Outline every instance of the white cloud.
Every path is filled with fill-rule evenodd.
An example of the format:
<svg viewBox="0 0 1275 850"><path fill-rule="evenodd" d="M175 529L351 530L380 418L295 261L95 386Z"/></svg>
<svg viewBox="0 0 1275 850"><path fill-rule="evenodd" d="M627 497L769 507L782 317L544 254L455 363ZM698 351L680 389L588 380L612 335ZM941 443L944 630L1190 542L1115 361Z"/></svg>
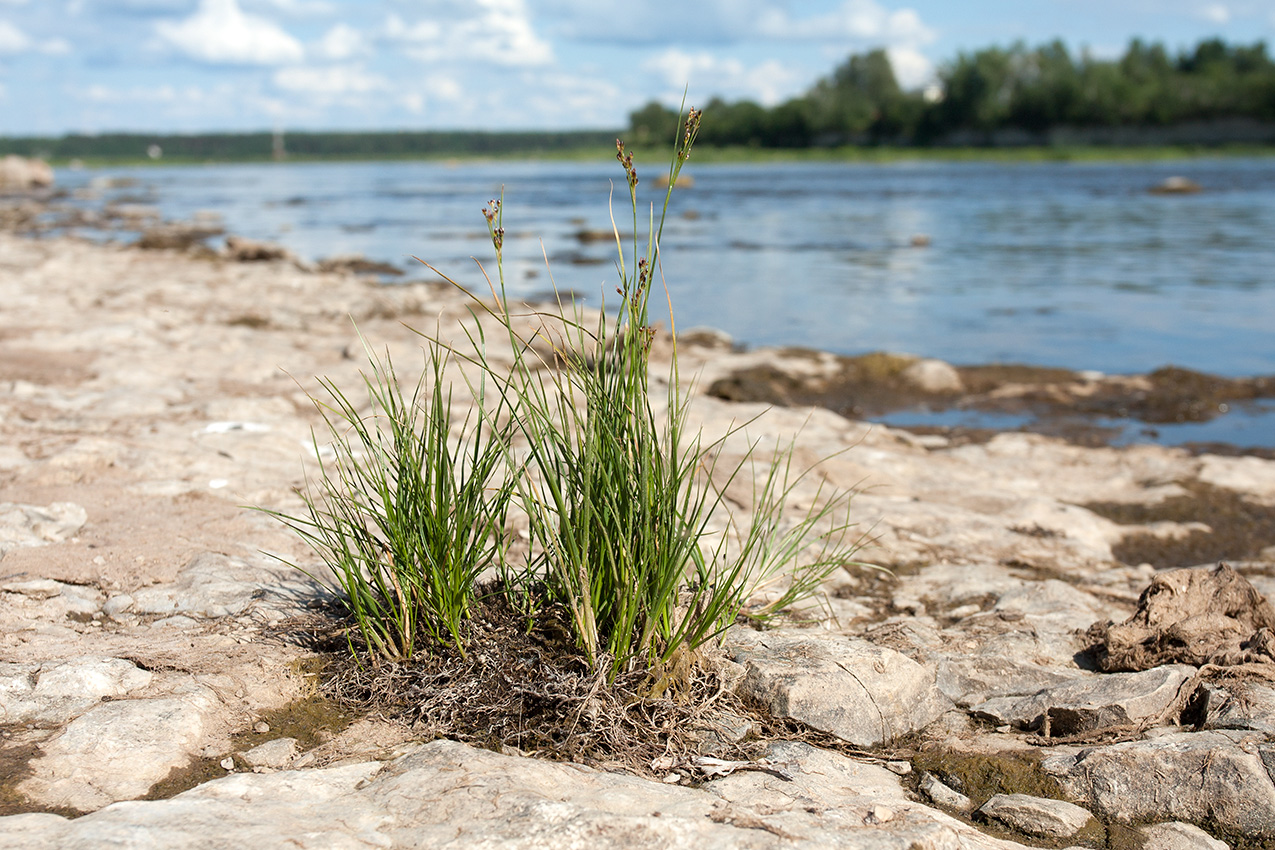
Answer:
<svg viewBox="0 0 1275 850"><path fill-rule="evenodd" d="M314 50L315 54L321 58L337 61L348 59L362 54L367 51L367 44L365 39L359 31L344 23L338 23L330 29L324 35L316 44Z"/></svg>
<svg viewBox="0 0 1275 850"><path fill-rule="evenodd" d="M15 26L6 21L0 20L0 55L8 53L18 53L26 50L32 45L29 37Z"/></svg>
<svg viewBox="0 0 1275 850"><path fill-rule="evenodd" d="M756 100L770 107L797 93L807 75L803 72L788 68L781 63L772 60L750 67L735 58L724 58L708 52L688 53L676 48L669 48L643 61L642 69L660 75L673 93L680 94L688 84L695 90L730 97L745 97Z"/></svg>
<svg viewBox="0 0 1275 850"><path fill-rule="evenodd" d="M912 9L903 9L891 12L873 0L844 0L840 7L828 13L800 19L792 18L784 8L773 8L764 12L758 19L757 30L763 36L783 40L833 42L848 39L925 44L935 40L936 34L920 20L920 16Z"/></svg>
<svg viewBox="0 0 1275 850"><path fill-rule="evenodd" d="M93 84L81 89L75 89L75 96L83 100L103 104L140 103L147 104L169 104L180 103L189 105L204 100L206 95L201 89L191 86L180 88L167 84L154 87L136 87L125 89L118 89L99 84Z"/></svg>
<svg viewBox="0 0 1275 850"><path fill-rule="evenodd" d="M528 67L551 64L554 57L551 45L537 35L523 0L475 0L464 7L461 16L446 20L424 19L409 25L393 13L387 19L384 32L389 40L403 45L409 55L423 62L443 62L467 59L507 66Z"/></svg>
<svg viewBox="0 0 1275 850"><path fill-rule="evenodd" d="M156 31L163 40L193 59L212 64L275 65L301 61L304 52L299 42L285 31L267 19L243 13L236 0L201 0L196 14L180 22L162 22L156 25Z"/></svg>
<svg viewBox="0 0 1275 850"><path fill-rule="evenodd" d="M275 73L273 78L275 85L285 90L328 98L386 90L390 87L388 81L357 66L333 66L320 68L310 67L293 67L281 69Z"/></svg>
<svg viewBox="0 0 1275 850"><path fill-rule="evenodd" d="M1231 13L1227 6L1216 3L1204 5L1198 13L1201 18L1214 24L1223 25L1227 24L1231 18Z"/></svg>
<svg viewBox="0 0 1275 850"><path fill-rule="evenodd" d="M903 89L913 89L920 88L933 82L935 78L935 71L933 63L915 48L906 45L887 48L887 53L897 80Z"/></svg>
<svg viewBox="0 0 1275 850"><path fill-rule="evenodd" d="M437 99L448 101L456 101L464 98L464 90L462 86L453 76L445 74L430 75L426 80L426 86L428 95Z"/></svg>
<svg viewBox="0 0 1275 850"><path fill-rule="evenodd" d="M329 0L257 0L288 15L302 16L319 15L330 15L336 12L337 8L335 4Z"/></svg>
<svg viewBox="0 0 1275 850"><path fill-rule="evenodd" d="M64 39L56 38L40 43L36 48L41 52L53 56L59 56L66 55L72 52L72 47L70 43Z"/></svg>

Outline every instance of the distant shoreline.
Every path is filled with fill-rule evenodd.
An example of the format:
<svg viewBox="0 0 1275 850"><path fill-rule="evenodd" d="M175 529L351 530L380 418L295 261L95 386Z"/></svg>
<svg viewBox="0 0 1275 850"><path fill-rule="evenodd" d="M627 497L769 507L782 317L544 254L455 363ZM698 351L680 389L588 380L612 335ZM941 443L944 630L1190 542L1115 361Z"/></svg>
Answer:
<svg viewBox="0 0 1275 850"><path fill-rule="evenodd" d="M1004 147L863 147L780 149L740 147L696 147L694 161L701 163L726 163L837 162L867 164L888 164L904 162L987 162L991 163L1184 161L1197 159L1263 157L1275 156L1275 145L1242 145L1210 146L1186 145L1182 146L1044 146ZM390 155L289 155L279 160L268 156L224 158L183 156L143 157L94 157L48 158L48 162L56 168L82 167L89 168L209 165L410 162L457 163L494 162L517 160L570 161L607 161L615 153L611 147L591 146L577 149L458 153L429 153ZM668 157L665 148L635 148L633 153L641 161L660 164Z"/></svg>

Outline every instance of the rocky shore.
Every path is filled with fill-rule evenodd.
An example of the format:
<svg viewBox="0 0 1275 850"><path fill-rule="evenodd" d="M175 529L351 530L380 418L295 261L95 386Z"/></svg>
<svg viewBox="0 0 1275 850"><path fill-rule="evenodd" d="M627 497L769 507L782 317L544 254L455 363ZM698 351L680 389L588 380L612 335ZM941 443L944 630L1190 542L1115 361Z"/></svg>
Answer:
<svg viewBox="0 0 1275 850"><path fill-rule="evenodd" d="M736 627L723 647L742 695L821 734L836 747L774 740L756 763L715 762L709 743L698 762L661 766L665 781L432 740L377 717L353 717L315 696L312 653L280 627L324 598L318 584L271 556L314 562L289 531L248 506L296 509L295 490L316 467L310 438L317 376L356 388L364 357L354 325L410 379L421 364L415 326L451 333L469 312L458 293L431 281L380 287L348 265L304 269L284 255L141 248L0 232L0 815L0 847L701 847L1009 848L1017 846L1191 848L1275 846L1275 618L1265 601L1275 589L1275 460L1150 446L1085 447L1040 434L1004 433L974 442L865 424L793 395L782 408L723 387L763 363L769 377L840 369L806 353L738 352L715 333L684 334L679 349L684 375L697 374L693 414L709 436L760 416L726 444L727 455L796 438L800 461L824 458L827 482L858 489L853 516L873 540L862 557L891 572L852 567L833 575L806 619L768 632Z"/></svg>

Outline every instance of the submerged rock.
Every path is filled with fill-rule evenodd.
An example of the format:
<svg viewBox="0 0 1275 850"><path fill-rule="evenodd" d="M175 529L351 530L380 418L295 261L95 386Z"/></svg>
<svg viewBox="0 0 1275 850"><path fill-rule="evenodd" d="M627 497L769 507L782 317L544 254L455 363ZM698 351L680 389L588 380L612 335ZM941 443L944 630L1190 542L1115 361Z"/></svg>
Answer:
<svg viewBox="0 0 1275 850"><path fill-rule="evenodd" d="M1175 175L1167 178L1149 190L1152 194L1163 195L1171 195L1194 194L1201 192L1203 187L1197 182L1181 175Z"/></svg>

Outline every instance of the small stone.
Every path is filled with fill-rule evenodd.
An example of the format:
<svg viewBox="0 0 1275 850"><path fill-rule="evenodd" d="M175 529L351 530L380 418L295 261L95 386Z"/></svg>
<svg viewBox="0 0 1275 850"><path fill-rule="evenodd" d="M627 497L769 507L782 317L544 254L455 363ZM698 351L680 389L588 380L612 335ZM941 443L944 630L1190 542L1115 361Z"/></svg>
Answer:
<svg viewBox="0 0 1275 850"><path fill-rule="evenodd" d="M948 363L934 359L923 359L915 362L902 371L899 377L917 389L927 393L946 394L963 392L964 388L962 379L958 371Z"/></svg>
<svg viewBox="0 0 1275 850"><path fill-rule="evenodd" d="M864 820L865 824L881 824L886 823L894 818L894 811L888 807L879 804L874 806Z"/></svg>
<svg viewBox="0 0 1275 850"><path fill-rule="evenodd" d="M886 763L886 768L897 775L905 776L910 774L912 770L911 764L906 761L891 761Z"/></svg>
<svg viewBox="0 0 1275 850"><path fill-rule="evenodd" d="M276 769L288 766L296 756L298 749L298 742L292 738L279 738L260 745L242 754L241 758L247 765L255 770L262 768Z"/></svg>
<svg viewBox="0 0 1275 850"><path fill-rule="evenodd" d="M265 721L257 721L253 727L253 731L258 734L265 734L269 732L271 727Z"/></svg>
<svg viewBox="0 0 1275 850"><path fill-rule="evenodd" d="M119 594L108 599L102 607L102 611L107 617L115 618L117 615L126 611L133 605L134 601L133 596L126 594Z"/></svg>
<svg viewBox="0 0 1275 850"><path fill-rule="evenodd" d="M662 781L665 784L679 784L682 778L680 774L673 772L665 776Z"/></svg>
<svg viewBox="0 0 1275 850"><path fill-rule="evenodd" d="M1066 838L1072 836L1088 824L1092 817L1089 811L1072 803L1020 794L998 794L988 800L979 810L983 814L996 819L1026 834L1045 837Z"/></svg>
<svg viewBox="0 0 1275 850"><path fill-rule="evenodd" d="M973 804L969 797L951 788L931 774L925 773L921 777L920 788L936 805L951 810L961 812L968 812L973 808Z"/></svg>
<svg viewBox="0 0 1275 850"><path fill-rule="evenodd" d="M220 760L220 767L228 771L233 771L235 766L234 758L229 756Z"/></svg>

